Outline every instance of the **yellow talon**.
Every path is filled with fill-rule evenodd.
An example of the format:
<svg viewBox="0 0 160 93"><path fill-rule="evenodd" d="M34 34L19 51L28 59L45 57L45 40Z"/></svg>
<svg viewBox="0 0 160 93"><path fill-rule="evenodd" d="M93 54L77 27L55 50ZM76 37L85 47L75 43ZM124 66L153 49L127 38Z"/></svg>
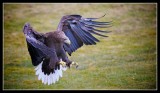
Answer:
<svg viewBox="0 0 160 93"><path fill-rule="evenodd" d="M62 60L58 63L64 67L66 67L66 62L63 62Z"/></svg>
<svg viewBox="0 0 160 93"><path fill-rule="evenodd" d="M70 66L75 65L77 69L78 66L78 63L76 62L72 62L70 65Z"/></svg>

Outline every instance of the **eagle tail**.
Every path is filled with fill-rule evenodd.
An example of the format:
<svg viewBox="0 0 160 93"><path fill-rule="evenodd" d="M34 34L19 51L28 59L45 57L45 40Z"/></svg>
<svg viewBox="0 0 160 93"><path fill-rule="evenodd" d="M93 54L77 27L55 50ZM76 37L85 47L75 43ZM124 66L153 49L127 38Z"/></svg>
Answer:
<svg viewBox="0 0 160 93"><path fill-rule="evenodd" d="M38 80L42 80L42 83L50 85L51 84L56 83L54 82L59 81L59 78L62 77L62 72L67 70L67 67L63 67L61 64L59 69L56 69L52 72L48 74L44 74L44 72L42 72L42 68L43 60L35 69L37 77L38 75Z"/></svg>

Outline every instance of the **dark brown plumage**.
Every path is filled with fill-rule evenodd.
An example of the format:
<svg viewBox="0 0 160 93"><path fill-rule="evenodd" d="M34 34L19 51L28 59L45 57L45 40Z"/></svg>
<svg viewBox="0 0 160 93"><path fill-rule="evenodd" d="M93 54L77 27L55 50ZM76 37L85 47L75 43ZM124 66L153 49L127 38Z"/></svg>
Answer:
<svg viewBox="0 0 160 93"><path fill-rule="evenodd" d="M23 28L23 31L26 37L27 44L29 53L31 57L32 63L34 66L38 66L34 69L36 70L36 75L38 75L38 79L41 80L42 78L42 83L50 85L50 84L54 83L59 80L59 77L62 77L62 71L64 70L71 65L75 63L70 60L68 59L67 52L71 57L71 54L77 50L79 48L83 46L83 44L88 45L95 45L95 43L100 41L91 34L95 34L104 37L108 37L99 33L107 33L110 31L104 31L95 29L98 27L108 27L110 26L110 22L102 22L92 21L97 19L99 18L82 18L82 16L78 15L65 15L67 16L63 16L60 22L56 31L45 33L39 33L33 29L29 23L26 23Z"/></svg>

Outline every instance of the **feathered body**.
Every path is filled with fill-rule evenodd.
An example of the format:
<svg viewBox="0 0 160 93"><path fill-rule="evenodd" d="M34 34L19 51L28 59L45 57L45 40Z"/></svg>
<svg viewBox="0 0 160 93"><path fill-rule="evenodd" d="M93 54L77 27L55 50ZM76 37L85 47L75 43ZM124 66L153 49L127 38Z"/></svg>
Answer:
<svg viewBox="0 0 160 93"><path fill-rule="evenodd" d="M83 46L83 44L90 45L95 45L95 44L100 41L91 34L94 34L105 37L108 37L99 33L100 32L108 33L110 31L104 31L95 29L95 27L108 27L110 24L110 22L102 22L92 21L97 19L99 18L82 18L82 16L78 15L66 15L65 17L64 15L60 21L60 22L56 31L49 32L45 33L39 33L32 28L29 23L26 23L23 28L23 31L26 37L27 44L29 53L31 57L32 63L34 66L38 66L34 69L36 70L36 75L38 75L38 79L41 80L42 78L42 83L50 85L50 84L54 83L59 80L59 77L62 77L62 71L67 69L65 68L69 67L73 63L72 61L68 59L67 52L71 57L72 52L74 52L79 48ZM66 65L64 66L61 64L59 64L63 61Z"/></svg>

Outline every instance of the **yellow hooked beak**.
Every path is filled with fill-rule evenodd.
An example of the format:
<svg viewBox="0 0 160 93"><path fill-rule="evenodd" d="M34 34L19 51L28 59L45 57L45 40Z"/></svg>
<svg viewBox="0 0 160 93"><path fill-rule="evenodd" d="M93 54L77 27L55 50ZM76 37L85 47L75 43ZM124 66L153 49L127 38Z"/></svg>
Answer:
<svg viewBox="0 0 160 93"><path fill-rule="evenodd" d="M71 43L68 37L67 38L64 42L70 45Z"/></svg>

